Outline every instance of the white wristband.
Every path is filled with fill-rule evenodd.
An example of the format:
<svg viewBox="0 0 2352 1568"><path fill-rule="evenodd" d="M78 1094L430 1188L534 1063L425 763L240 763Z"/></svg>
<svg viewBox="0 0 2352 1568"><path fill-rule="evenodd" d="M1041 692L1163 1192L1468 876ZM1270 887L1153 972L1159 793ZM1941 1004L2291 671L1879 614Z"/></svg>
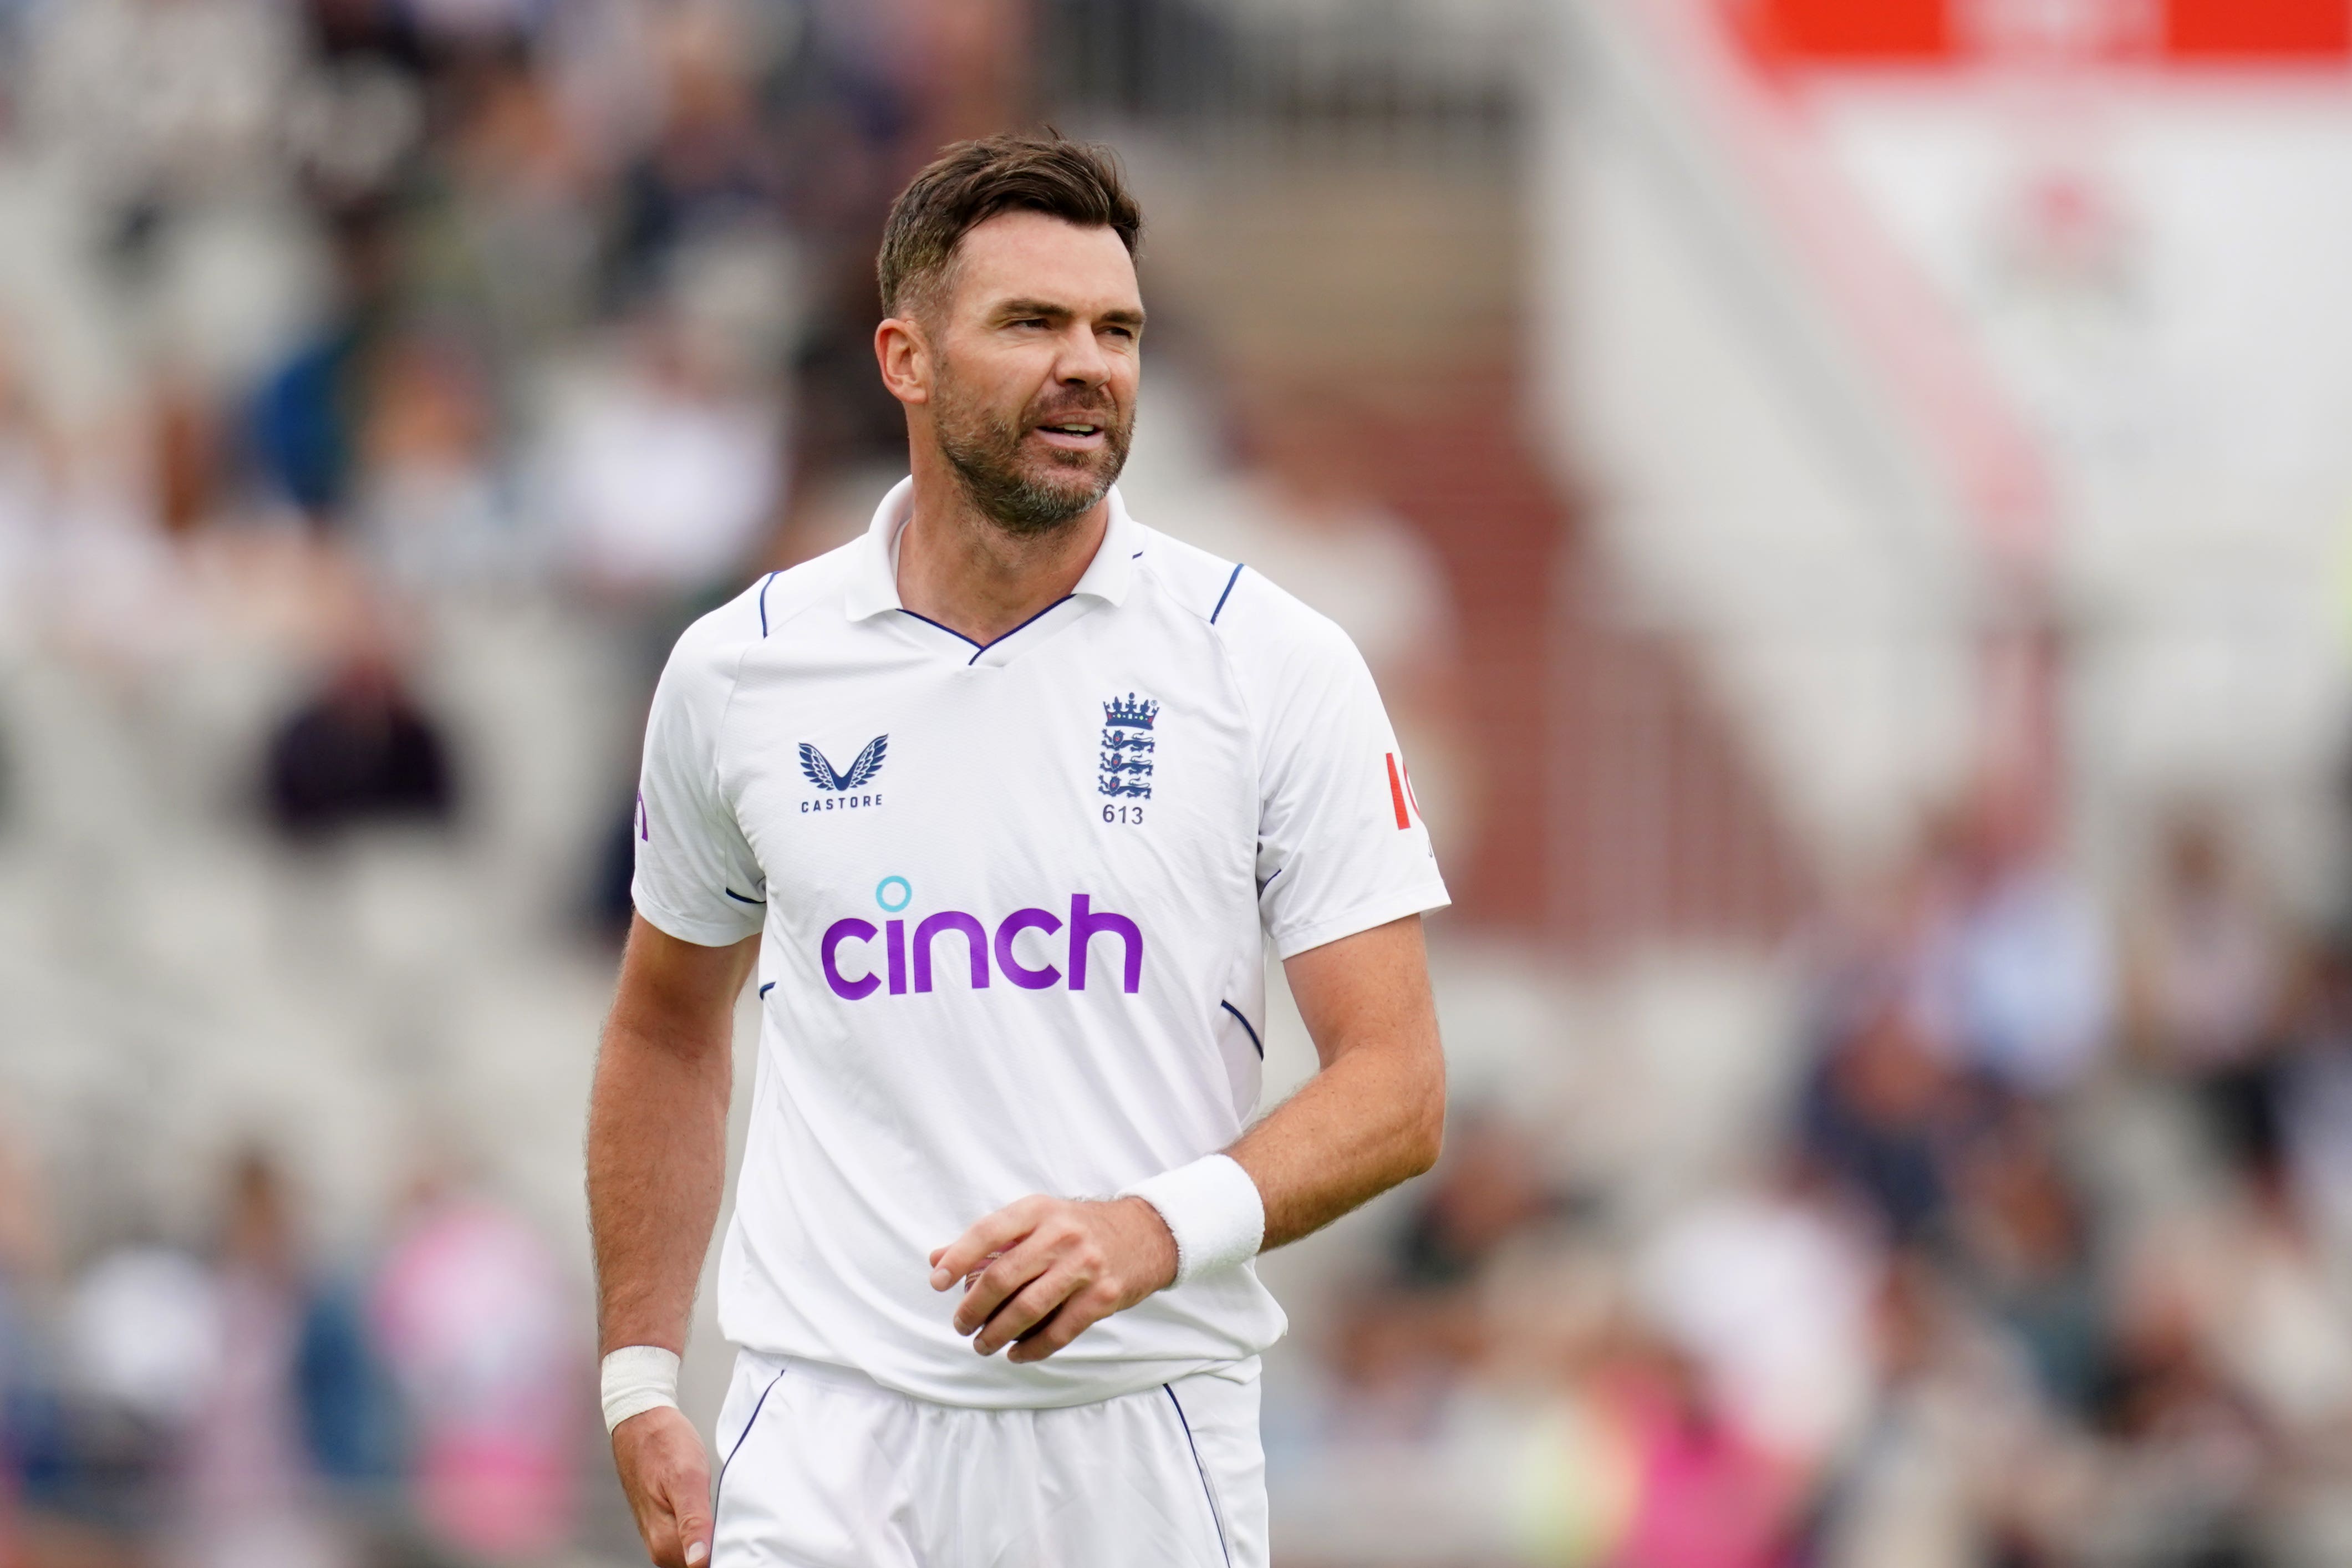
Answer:
<svg viewBox="0 0 2352 1568"><path fill-rule="evenodd" d="M640 1345L618 1349L604 1357L601 1365L601 1393L604 1419L608 1434L623 1421L651 1409L662 1407L677 1408L677 1391L680 1364L679 1355L661 1347Z"/></svg>
<svg viewBox="0 0 2352 1568"><path fill-rule="evenodd" d="M1257 1255L1264 1242L1265 1211L1261 1194L1248 1173L1231 1157L1217 1152L1135 1184L1116 1195L1141 1197L1158 1212L1173 1237L1179 1255L1175 1285L1184 1285L1212 1271L1238 1265Z"/></svg>

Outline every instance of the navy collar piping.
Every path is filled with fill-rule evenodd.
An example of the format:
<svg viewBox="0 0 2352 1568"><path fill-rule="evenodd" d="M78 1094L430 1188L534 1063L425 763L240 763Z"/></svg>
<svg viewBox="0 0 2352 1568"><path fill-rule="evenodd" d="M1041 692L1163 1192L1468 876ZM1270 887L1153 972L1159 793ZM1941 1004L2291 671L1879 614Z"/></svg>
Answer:
<svg viewBox="0 0 2352 1568"><path fill-rule="evenodd" d="M950 626L900 605L897 606L900 613L946 632L976 649L968 664L975 663L980 656L1057 608L1071 602L1076 595L1069 595L1050 604L988 643L981 643Z"/></svg>

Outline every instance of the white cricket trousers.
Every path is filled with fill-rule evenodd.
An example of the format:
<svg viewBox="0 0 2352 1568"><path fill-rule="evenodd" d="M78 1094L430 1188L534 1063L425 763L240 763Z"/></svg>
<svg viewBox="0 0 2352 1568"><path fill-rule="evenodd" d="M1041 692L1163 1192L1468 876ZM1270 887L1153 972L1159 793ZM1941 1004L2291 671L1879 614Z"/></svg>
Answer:
<svg viewBox="0 0 2352 1568"><path fill-rule="evenodd" d="M1060 1408L992 1410L944 1405L898 1394L847 1369L742 1352L719 1420L713 1568L1268 1568L1267 1523L1256 1361L1097 1403Z"/></svg>

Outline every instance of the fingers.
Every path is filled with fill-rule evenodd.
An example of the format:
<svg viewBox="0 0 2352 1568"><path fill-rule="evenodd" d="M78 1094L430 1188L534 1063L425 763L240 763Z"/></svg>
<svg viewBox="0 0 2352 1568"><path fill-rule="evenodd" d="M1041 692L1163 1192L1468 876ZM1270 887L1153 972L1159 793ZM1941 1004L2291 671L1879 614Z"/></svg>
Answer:
<svg viewBox="0 0 2352 1568"><path fill-rule="evenodd" d="M702 1493L674 1486L651 1500L640 1516L640 1531L656 1568L701 1568L709 1560L712 1541L712 1523Z"/></svg>
<svg viewBox="0 0 2352 1568"><path fill-rule="evenodd" d="M672 1474L667 1500L673 1525L677 1568L700 1568L708 1562L712 1543L712 1521L709 1516L709 1492L705 1466L696 1466ZM669 1568L670 1560L664 1560L664 1568Z"/></svg>
<svg viewBox="0 0 2352 1568"><path fill-rule="evenodd" d="M614 1433L614 1445L621 1479L651 1561L659 1568L705 1568L712 1548L708 1459L698 1436L675 1409L650 1410L624 1422Z"/></svg>
<svg viewBox="0 0 2352 1568"><path fill-rule="evenodd" d="M1153 1250L1173 1255L1173 1241L1155 1214L1142 1229L1129 1223L1118 1205L1031 1196L978 1221L956 1242L933 1253L933 1288L943 1291L961 1279L966 1290L952 1318L956 1332L973 1336L974 1350L984 1357L1012 1345L1009 1361L1039 1362L1064 1348L1092 1324L1163 1286L1172 1273L1172 1257L1154 1258Z"/></svg>
<svg viewBox="0 0 2352 1568"><path fill-rule="evenodd" d="M651 1561L658 1568L699 1568L708 1561L710 1545L709 1521L665 1509L640 1522Z"/></svg>
<svg viewBox="0 0 2352 1568"><path fill-rule="evenodd" d="M712 1543L713 1521L709 1517L707 1500L698 1493L690 1499L674 1497L673 1505L678 1542L682 1544L678 1559L679 1568L701 1568L709 1560Z"/></svg>
<svg viewBox="0 0 2352 1568"><path fill-rule="evenodd" d="M976 1352L985 1357L1013 1342L1057 1310L1080 1284L1070 1269L1055 1268L1039 1274L1001 1308L987 1317L972 1344Z"/></svg>
<svg viewBox="0 0 2352 1568"><path fill-rule="evenodd" d="M1005 1303L1048 1272L1056 1260L1055 1238L1040 1228L1019 1246L991 1261L978 1276L969 1281L966 1291L952 1318L953 1327L959 1334L970 1334L989 1321Z"/></svg>
<svg viewBox="0 0 2352 1568"><path fill-rule="evenodd" d="M1108 1289L1098 1285L1070 1294L1024 1337L1017 1339L1007 1353L1007 1361L1024 1364L1042 1361L1066 1347L1093 1324L1110 1315L1117 1303Z"/></svg>
<svg viewBox="0 0 2352 1568"><path fill-rule="evenodd" d="M1054 1200L1032 1194L980 1219L952 1244L932 1255L931 1285L935 1291L944 1291L980 1268L992 1253L1006 1253L1029 1234Z"/></svg>

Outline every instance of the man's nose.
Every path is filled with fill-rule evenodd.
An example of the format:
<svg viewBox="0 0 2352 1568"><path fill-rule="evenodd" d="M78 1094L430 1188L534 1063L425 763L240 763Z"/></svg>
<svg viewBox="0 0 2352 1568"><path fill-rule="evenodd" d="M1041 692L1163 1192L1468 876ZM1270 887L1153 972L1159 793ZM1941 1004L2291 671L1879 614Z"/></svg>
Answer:
<svg viewBox="0 0 2352 1568"><path fill-rule="evenodd" d="M1100 386L1109 378L1109 359L1090 327L1083 323L1074 324L1066 339L1057 369L1057 379L1066 385Z"/></svg>

